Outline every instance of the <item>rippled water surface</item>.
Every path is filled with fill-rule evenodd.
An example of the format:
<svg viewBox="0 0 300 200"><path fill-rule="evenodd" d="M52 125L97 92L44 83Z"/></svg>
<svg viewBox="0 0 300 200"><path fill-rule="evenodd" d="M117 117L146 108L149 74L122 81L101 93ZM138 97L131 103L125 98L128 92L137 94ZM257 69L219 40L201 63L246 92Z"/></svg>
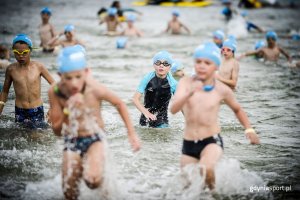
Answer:
<svg viewBox="0 0 300 200"><path fill-rule="evenodd" d="M115 46L116 38L103 36L105 25L99 27L96 14L100 6L109 6L110 1L91 0L87 1L72 0L56 1L13 1L5 0L0 2L1 32L1 42L10 43L14 35L21 32L29 34L35 46L39 44L37 27L40 22L39 12L42 7L48 6L54 11L51 21L60 32L67 23L75 24L77 36L85 42L87 47L88 63L97 79L115 92L126 102L138 133L143 142L143 149L136 154L132 153L126 137L126 130L114 107L104 103L103 114L108 134L107 138L109 146L110 169L106 176L108 180L107 187L114 199L298 199L300 190L300 162L299 120L300 72L296 69L291 69L283 57L277 64L260 62L250 58L243 59L240 63L240 71L236 96L248 114L253 125L260 134L262 145L250 146L243 134L243 130L230 109L225 106L221 106L220 119L225 147L224 157L216 168L216 191L212 193L201 189L204 180L198 175L196 166L187 169L181 175L179 164L184 123L182 114L170 115L170 129L151 129L139 127L138 122L140 114L131 101L136 88L143 75L152 70L151 59L156 52L163 49L167 50L184 63L186 73L191 74L193 69L192 51L202 42L211 40L211 33L218 28L226 30L226 25L219 13L222 7L218 4L204 8L179 8L181 15L180 19L192 30L192 35L173 36L167 35L159 35L166 27L167 20L171 18L172 7L162 7L152 6L135 8L143 13L135 24L146 34L143 38L129 39L127 49L117 50ZM61 178L61 165L63 144L62 139L55 137L51 129L34 132L30 132L14 125L14 93L11 87L8 101L0 119L0 199L62 199ZM249 19L266 29L276 30L280 38L279 43L296 59L300 59L300 42L290 40L286 37L291 29L299 30L299 10L283 8L268 8L256 10L249 10ZM55 56L43 54L37 50L32 55L32 59L43 62L57 81ZM265 38L261 33L251 33L246 37L238 40L238 54L253 48L255 41ZM80 199L96 199L100 191L91 191L82 182ZM47 96L48 84L43 80L42 96L47 110L49 106ZM131 7L130 1L122 1L124 7ZM262 187L274 187L274 191L268 191ZM0 75L1 81L5 80L3 71ZM291 191L280 191L281 185L286 189ZM254 186L261 187L259 193ZM237 33L242 27L236 27Z"/></svg>

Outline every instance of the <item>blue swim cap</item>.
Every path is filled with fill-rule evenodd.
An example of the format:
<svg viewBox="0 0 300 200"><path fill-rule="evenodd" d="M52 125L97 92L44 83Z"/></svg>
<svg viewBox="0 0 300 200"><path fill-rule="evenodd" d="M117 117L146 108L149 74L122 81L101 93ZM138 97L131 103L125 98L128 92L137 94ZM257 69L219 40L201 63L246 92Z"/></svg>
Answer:
<svg viewBox="0 0 300 200"><path fill-rule="evenodd" d="M228 38L230 39L228 39L223 42L223 47L226 47L230 49L234 52L236 52L237 45L236 44L236 40L232 39Z"/></svg>
<svg viewBox="0 0 300 200"><path fill-rule="evenodd" d="M30 38L25 34L18 34L18 36L17 34L13 40L12 45L16 45L14 44L20 41L22 41L26 43L29 47L30 48L32 48L32 42Z"/></svg>
<svg viewBox="0 0 300 200"><path fill-rule="evenodd" d="M172 15L179 17L180 15L179 11L177 10L173 10L172 13Z"/></svg>
<svg viewBox="0 0 300 200"><path fill-rule="evenodd" d="M276 32L272 31L268 31L265 36L267 38L265 39L271 38L276 41L278 38Z"/></svg>
<svg viewBox="0 0 300 200"><path fill-rule="evenodd" d="M259 42L258 40L255 44L255 50L259 49L265 46L265 42L261 40Z"/></svg>
<svg viewBox="0 0 300 200"><path fill-rule="evenodd" d="M113 7L109 8L107 12L109 16L115 16L117 13L117 9Z"/></svg>
<svg viewBox="0 0 300 200"><path fill-rule="evenodd" d="M64 29L65 32L70 32L74 30L75 29L74 25L69 24L65 26Z"/></svg>
<svg viewBox="0 0 300 200"><path fill-rule="evenodd" d="M221 11L221 15L222 14L226 16L230 14L231 12L227 7L225 8Z"/></svg>
<svg viewBox="0 0 300 200"><path fill-rule="evenodd" d="M51 15L52 13L51 9L47 8L49 7L44 7L41 11L40 13L42 14L46 14Z"/></svg>
<svg viewBox="0 0 300 200"><path fill-rule="evenodd" d="M172 64L173 62L172 56L169 52L162 50L164 51L161 51L155 54L152 60L153 60L153 65L156 61L160 60L158 61L164 61L162 60L169 62L167 63Z"/></svg>
<svg viewBox="0 0 300 200"><path fill-rule="evenodd" d="M214 37L221 40L223 42L225 35L223 31L222 30L218 30L213 33L213 37Z"/></svg>
<svg viewBox="0 0 300 200"><path fill-rule="evenodd" d="M219 50L218 46L211 42L208 42L201 45L195 49L193 57L196 59L201 59L201 58L210 60L215 63L216 66L219 66L221 62L221 58L220 49Z"/></svg>
<svg viewBox="0 0 300 200"><path fill-rule="evenodd" d="M122 38L118 38L116 42L116 47L119 49L124 49L126 45L127 41L127 38L125 37L120 37Z"/></svg>
<svg viewBox="0 0 300 200"><path fill-rule="evenodd" d="M126 17L127 21L134 22L136 20L136 16L132 14L131 14Z"/></svg>
<svg viewBox="0 0 300 200"><path fill-rule="evenodd" d="M171 73L175 73L175 72L184 68L184 67L181 62L177 61L179 60L174 60L171 66Z"/></svg>
<svg viewBox="0 0 300 200"><path fill-rule="evenodd" d="M71 46L63 48L57 58L58 70L59 73L66 73L81 70L86 68L85 49L80 45L74 45L76 46Z"/></svg>
<svg viewBox="0 0 300 200"><path fill-rule="evenodd" d="M222 0L223 5L224 4L228 3L232 3L231 0Z"/></svg>

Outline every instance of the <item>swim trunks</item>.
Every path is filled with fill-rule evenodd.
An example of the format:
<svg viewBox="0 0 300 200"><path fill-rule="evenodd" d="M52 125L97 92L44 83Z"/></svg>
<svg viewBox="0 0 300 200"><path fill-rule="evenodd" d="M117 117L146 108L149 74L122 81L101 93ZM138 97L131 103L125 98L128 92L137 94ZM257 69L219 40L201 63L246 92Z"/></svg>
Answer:
<svg viewBox="0 0 300 200"><path fill-rule="evenodd" d="M99 134L95 134L93 135L82 137L73 137L71 138L67 136L65 136L64 141L64 151L69 151L67 150L73 151L80 154L81 157L83 157L88 150L91 145L95 142L101 142L101 138Z"/></svg>
<svg viewBox="0 0 300 200"><path fill-rule="evenodd" d="M193 157L197 159L201 159L200 158L201 153L206 146L210 144L216 144L220 146L223 150L223 142L222 137L218 134L215 135L202 140L194 141L187 140L183 140L182 154L187 155Z"/></svg>
<svg viewBox="0 0 300 200"><path fill-rule="evenodd" d="M20 123L26 127L32 129L40 128L44 128L47 127L47 123L44 120L44 110L43 106L41 106L34 108L29 109L19 108L16 105L15 110L15 122L19 122Z"/></svg>

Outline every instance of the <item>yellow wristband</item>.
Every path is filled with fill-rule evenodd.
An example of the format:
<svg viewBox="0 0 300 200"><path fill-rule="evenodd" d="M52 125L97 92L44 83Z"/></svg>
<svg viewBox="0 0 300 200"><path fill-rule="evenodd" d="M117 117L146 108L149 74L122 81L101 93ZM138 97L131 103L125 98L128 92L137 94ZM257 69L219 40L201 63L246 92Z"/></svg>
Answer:
<svg viewBox="0 0 300 200"><path fill-rule="evenodd" d="M4 101L0 101L0 105L3 105L4 107L5 103Z"/></svg>
<svg viewBox="0 0 300 200"><path fill-rule="evenodd" d="M247 128L244 132L246 133L244 134L252 133L256 133L254 129L252 128Z"/></svg>
<svg viewBox="0 0 300 200"><path fill-rule="evenodd" d="M65 108L64 107L63 112L64 114L68 116L70 112L69 113L69 109Z"/></svg>

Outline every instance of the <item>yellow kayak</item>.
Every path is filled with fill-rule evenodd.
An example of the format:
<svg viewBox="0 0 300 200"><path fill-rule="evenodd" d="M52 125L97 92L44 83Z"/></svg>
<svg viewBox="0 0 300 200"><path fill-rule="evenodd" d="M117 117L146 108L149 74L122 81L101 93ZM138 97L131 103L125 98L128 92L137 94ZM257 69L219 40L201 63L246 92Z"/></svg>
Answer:
<svg viewBox="0 0 300 200"><path fill-rule="evenodd" d="M210 1L204 1L196 2L188 1L184 1L182 2L163 2L159 4L159 6L172 7L176 6L181 7L203 7L207 6L212 5L212 2ZM136 1L132 3L135 6L145 6L149 4L145 1Z"/></svg>

